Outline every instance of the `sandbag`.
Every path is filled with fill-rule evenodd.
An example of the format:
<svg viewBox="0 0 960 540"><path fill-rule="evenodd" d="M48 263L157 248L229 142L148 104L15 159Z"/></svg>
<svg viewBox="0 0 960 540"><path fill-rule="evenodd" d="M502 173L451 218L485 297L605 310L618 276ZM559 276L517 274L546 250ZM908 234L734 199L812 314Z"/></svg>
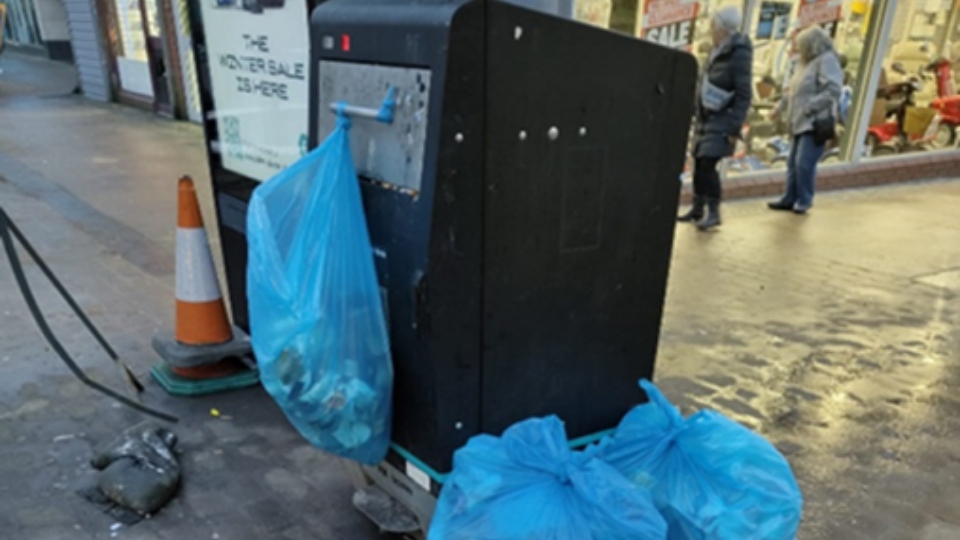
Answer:
<svg viewBox="0 0 960 540"><path fill-rule="evenodd" d="M247 286L252 346L259 365L263 385L292 423L314 447L372 466L386 457L390 436L393 374L386 323L359 188L348 137L350 122L341 112L336 129L320 147L255 189L248 210L247 232L248 248Z"/></svg>
<svg viewBox="0 0 960 540"><path fill-rule="evenodd" d="M705 410L685 419L651 382L640 382L651 402L635 408L626 415L612 435L599 444L597 455L635 484L650 489L656 505L667 521L669 540L794 540L802 515L802 496L789 464L773 445L757 434L716 412Z"/></svg>
<svg viewBox="0 0 960 540"><path fill-rule="evenodd" d="M428 535L429 540L663 540L667 530L664 521L654 507L647 491L629 483L614 470L588 452L574 452L569 448L563 426L557 417L523 421L508 429L501 438L485 435L474 437L454 455L454 467L443 487Z"/></svg>
<svg viewBox="0 0 960 540"><path fill-rule="evenodd" d="M148 427L129 430L99 452L90 462L94 468L103 471L97 483L100 492L114 503L142 515L153 514L169 501L179 486L181 471L179 462L173 452L177 439L174 433L161 428Z"/></svg>

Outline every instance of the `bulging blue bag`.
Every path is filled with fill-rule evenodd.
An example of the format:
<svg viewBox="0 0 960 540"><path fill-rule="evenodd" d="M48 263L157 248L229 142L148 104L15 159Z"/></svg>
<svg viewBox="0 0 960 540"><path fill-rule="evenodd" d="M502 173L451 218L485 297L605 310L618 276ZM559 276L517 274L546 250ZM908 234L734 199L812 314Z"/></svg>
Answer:
<svg viewBox="0 0 960 540"><path fill-rule="evenodd" d="M247 283L252 345L260 367L262 383L300 433L315 447L365 464L376 464L385 457L390 439L393 372L381 297L356 174L349 145L349 120L341 114L335 132L317 149L255 189L250 203L247 220L248 259Z"/></svg>
<svg viewBox="0 0 960 540"><path fill-rule="evenodd" d="M661 540L665 538L666 525L654 506L647 491L631 484L612 468L586 452L575 452L569 449L562 423L556 416L521 422L508 429L501 438L485 435L474 437L454 455L454 469L444 484L428 536L429 540Z"/></svg>
<svg viewBox="0 0 960 540"><path fill-rule="evenodd" d="M641 385L651 402L637 407L626 415L613 434L599 445L597 454L635 484L651 489L656 505L668 522L668 540L794 540L802 515L802 496L789 464L773 445L760 436L714 411L700 411L686 420L652 383L644 380Z"/></svg>

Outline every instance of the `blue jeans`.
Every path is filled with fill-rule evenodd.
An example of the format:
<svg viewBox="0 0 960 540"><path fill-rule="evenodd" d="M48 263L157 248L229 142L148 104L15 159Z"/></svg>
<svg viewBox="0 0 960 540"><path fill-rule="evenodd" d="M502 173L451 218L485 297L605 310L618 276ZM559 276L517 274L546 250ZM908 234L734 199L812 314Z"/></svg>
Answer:
<svg viewBox="0 0 960 540"><path fill-rule="evenodd" d="M817 165L825 150L825 145L817 145L812 133L804 133L795 136L791 144L790 154L788 161L786 191L781 200L785 205L793 205L805 209L812 206L815 188L816 171Z"/></svg>

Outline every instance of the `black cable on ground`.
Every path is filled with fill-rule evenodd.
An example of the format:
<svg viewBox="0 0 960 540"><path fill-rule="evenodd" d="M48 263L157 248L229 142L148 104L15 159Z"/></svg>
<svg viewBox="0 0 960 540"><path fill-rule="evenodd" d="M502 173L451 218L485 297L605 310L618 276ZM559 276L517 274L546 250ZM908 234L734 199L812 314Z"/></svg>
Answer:
<svg viewBox="0 0 960 540"><path fill-rule="evenodd" d="M76 363L58 340L42 314L25 274L13 241L14 236L40 268L111 358L117 361L118 357L112 348L44 262L2 208L0 208L0 237L21 293L35 321L46 340L75 376L88 386L140 412L168 422L177 422L179 418L145 406L89 378Z"/></svg>
<svg viewBox="0 0 960 540"><path fill-rule="evenodd" d="M110 357L118 361L119 357L103 336L82 310L59 280L49 268L8 215L5 221L10 231L34 261L81 321ZM0 213L5 212L0 208Z"/></svg>

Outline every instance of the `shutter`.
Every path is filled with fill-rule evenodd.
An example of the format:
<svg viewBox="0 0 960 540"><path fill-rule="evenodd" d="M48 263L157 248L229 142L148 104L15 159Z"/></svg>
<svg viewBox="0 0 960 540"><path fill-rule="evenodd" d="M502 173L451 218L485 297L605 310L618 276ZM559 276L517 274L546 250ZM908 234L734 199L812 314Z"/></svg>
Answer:
<svg viewBox="0 0 960 540"><path fill-rule="evenodd" d="M67 16L80 86L85 96L100 101L110 101L111 97L107 64L101 38L101 31L93 0L63 0Z"/></svg>

